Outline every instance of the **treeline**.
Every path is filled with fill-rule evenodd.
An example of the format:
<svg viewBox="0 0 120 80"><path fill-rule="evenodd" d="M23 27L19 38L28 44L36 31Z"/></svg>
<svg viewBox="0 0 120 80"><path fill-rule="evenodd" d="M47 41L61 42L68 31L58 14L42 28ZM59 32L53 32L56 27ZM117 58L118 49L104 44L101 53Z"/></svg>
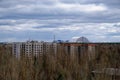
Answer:
<svg viewBox="0 0 120 80"><path fill-rule="evenodd" d="M57 50L57 54L54 54L53 50L51 50L50 48L49 53L45 54L45 53L38 56L34 55L29 56L25 55L21 55L21 57L16 57L16 56L12 54L12 50L11 47L7 46L0 46L0 80L113 80L113 78L112 77L108 77L108 75L104 75L96 76L91 72L97 69L98 70L100 70L104 68L120 68L120 44L100 44L95 46L95 57L91 59L88 59L89 56L85 55L81 57L78 57L78 55L71 55L67 53L64 47L62 47Z"/></svg>

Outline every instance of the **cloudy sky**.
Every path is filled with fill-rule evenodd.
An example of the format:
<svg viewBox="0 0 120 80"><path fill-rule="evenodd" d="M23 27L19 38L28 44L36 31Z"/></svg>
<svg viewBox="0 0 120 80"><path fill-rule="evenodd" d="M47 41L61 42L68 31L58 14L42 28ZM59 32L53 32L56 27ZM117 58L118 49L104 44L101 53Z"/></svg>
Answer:
<svg viewBox="0 0 120 80"><path fill-rule="evenodd" d="M87 37L91 42L103 42L107 41L112 42L120 42L120 0L71 0L0 0L0 42L9 41L11 42L16 41L25 41L29 39L37 40L41 41L42 40L48 41L52 41L55 34L57 40L68 40L73 41L77 38L83 36Z"/></svg>

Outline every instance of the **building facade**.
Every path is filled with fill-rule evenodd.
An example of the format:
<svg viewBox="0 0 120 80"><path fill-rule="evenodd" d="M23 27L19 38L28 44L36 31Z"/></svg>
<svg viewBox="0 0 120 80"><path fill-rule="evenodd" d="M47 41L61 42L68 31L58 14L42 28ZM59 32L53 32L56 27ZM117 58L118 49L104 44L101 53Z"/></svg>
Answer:
<svg viewBox="0 0 120 80"><path fill-rule="evenodd" d="M23 42L19 43L21 42L16 42L12 44L12 53L17 56L24 55L29 55L27 56L36 55L46 54L50 52L50 49L51 51L52 49L55 54L57 49L57 44L55 43L49 42L45 42L31 41L26 41L28 42Z"/></svg>
<svg viewBox="0 0 120 80"><path fill-rule="evenodd" d="M78 59L86 56L90 60L94 58L95 58L95 45L91 44L75 43L60 43L46 42L30 41L26 41L28 42L19 42L13 43L12 48L12 50L13 54L17 56L18 57L22 55L32 56L33 55L49 54L56 54L60 52L61 51L65 52L65 54L68 54L72 57L77 57Z"/></svg>

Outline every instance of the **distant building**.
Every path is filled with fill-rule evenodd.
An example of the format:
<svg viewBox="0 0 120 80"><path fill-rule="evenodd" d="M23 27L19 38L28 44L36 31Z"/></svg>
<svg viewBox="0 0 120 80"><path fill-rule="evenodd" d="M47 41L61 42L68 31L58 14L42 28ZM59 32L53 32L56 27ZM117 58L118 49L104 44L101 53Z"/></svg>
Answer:
<svg viewBox="0 0 120 80"><path fill-rule="evenodd" d="M76 43L64 42L60 40L59 40L55 42L43 42L43 41L41 42L35 41L19 42L14 42L12 45L12 50L13 54L17 56L18 57L22 55L26 55L30 56L34 55L49 54L55 54L59 53L60 50L64 50L65 52L66 53L72 55L70 56L75 56L75 55L79 57L83 57L84 55L88 55L89 60L93 59L95 56L95 44L90 44ZM81 39L82 38L78 39L81 40Z"/></svg>
<svg viewBox="0 0 120 80"><path fill-rule="evenodd" d="M19 55L20 57L21 47L22 43L18 42L17 43L13 43L12 46L12 53L18 57Z"/></svg>
<svg viewBox="0 0 120 80"><path fill-rule="evenodd" d="M81 37L77 39L76 42L79 43L89 43L89 40L85 37Z"/></svg>
<svg viewBox="0 0 120 80"><path fill-rule="evenodd" d="M82 58L86 56L87 59L90 60L94 59L96 57L95 52L96 44L92 43L86 43L88 44L84 43L86 44L82 43L60 43L60 47L61 45L62 47L65 51L65 53L66 53L72 56L72 57L75 56L76 56L76 60L78 57L78 59Z"/></svg>
<svg viewBox="0 0 120 80"><path fill-rule="evenodd" d="M45 42L31 41L26 41L28 42L23 42L19 43L21 42L16 42L12 44L12 50L13 54L19 57L21 54L30 56L33 55L40 55L46 53L46 54L49 53L50 48L51 49L53 49L56 54L57 46L57 44L55 43L49 42Z"/></svg>

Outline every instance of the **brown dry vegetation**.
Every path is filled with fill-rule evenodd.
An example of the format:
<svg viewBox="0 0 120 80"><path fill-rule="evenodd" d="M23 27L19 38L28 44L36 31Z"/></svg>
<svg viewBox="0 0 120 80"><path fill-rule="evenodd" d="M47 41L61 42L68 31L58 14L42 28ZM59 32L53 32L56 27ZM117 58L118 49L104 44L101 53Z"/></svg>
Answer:
<svg viewBox="0 0 120 80"><path fill-rule="evenodd" d="M89 60L87 55L85 55L78 57L78 55L76 55L72 56L65 51L64 47L58 49L57 54L54 54L52 50L53 49L50 49L48 54L44 54L37 56L30 56L32 57L27 56L23 56L20 58L16 58L13 54L12 56L11 48L6 46L0 46L0 80L115 80L115 78L113 79L112 77L108 77L108 75L101 75L95 76L92 72L92 71L97 69L101 70L103 68L120 68L120 44L98 44L100 45L96 45L95 52L95 56L93 59ZM86 51L85 53L87 54ZM76 52L77 54L77 51Z"/></svg>

